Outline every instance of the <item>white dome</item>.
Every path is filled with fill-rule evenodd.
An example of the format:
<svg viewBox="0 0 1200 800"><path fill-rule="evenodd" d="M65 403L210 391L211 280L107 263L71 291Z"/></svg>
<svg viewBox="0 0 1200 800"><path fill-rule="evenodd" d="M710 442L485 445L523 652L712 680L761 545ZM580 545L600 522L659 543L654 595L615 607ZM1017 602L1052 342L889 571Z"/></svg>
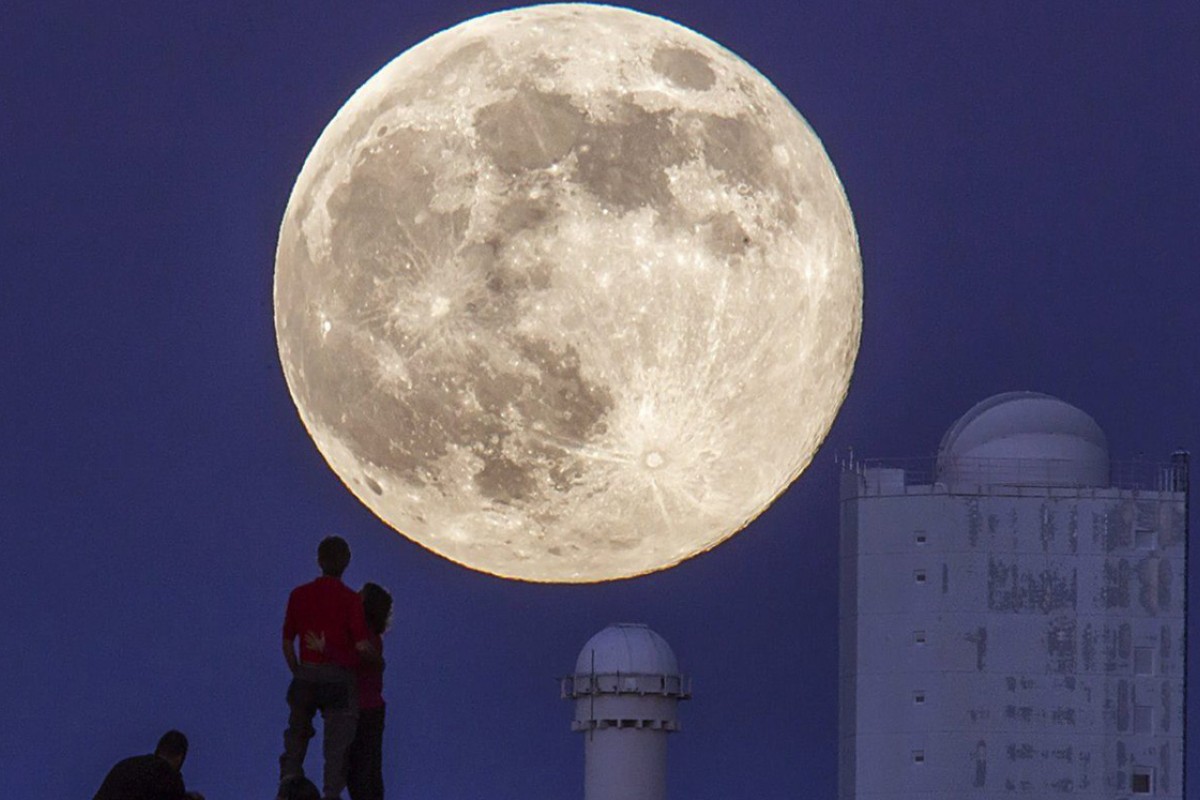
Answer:
<svg viewBox="0 0 1200 800"><path fill-rule="evenodd" d="M950 484L977 484L1029 486L1107 486L1109 481L1109 459L1107 441L1103 431L1090 416L1076 407L1048 395L1031 392L1011 392L996 395L977 404L954 424L943 437L938 456L938 480Z"/></svg>
<svg viewBox="0 0 1200 800"><path fill-rule="evenodd" d="M614 623L592 636L581 650L576 663L575 674L615 674L678 675L679 671L675 655L664 639L644 624L630 623Z"/></svg>

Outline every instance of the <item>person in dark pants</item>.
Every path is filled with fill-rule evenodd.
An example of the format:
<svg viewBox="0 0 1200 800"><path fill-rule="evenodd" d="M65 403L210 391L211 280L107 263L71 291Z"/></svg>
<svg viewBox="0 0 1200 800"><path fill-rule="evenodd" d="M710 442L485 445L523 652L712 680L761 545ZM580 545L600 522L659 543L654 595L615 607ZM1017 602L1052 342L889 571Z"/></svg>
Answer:
<svg viewBox="0 0 1200 800"><path fill-rule="evenodd" d="M352 800L384 800L384 791L382 772L382 740L384 728L385 704L382 694L383 665L383 634L390 625L393 601L391 595L382 587L373 583L366 583L360 592L372 644L379 656L378 661L361 663L357 675L359 714L355 737L347 754L347 787Z"/></svg>
<svg viewBox="0 0 1200 800"><path fill-rule="evenodd" d="M315 580L294 589L289 596L283 629L283 654L293 676L286 696L290 712L284 736L284 751L280 758L280 796L288 778L304 776L303 764L309 741L316 734L311 722L318 709L324 721L324 798L339 798L346 779L345 754L355 734L358 706L355 671L362 659L379 661L372 646L359 595L340 580L350 561L350 547L341 537L331 536L322 540L318 548L318 563L323 574ZM299 638L299 657L294 648Z"/></svg>
<svg viewBox="0 0 1200 800"><path fill-rule="evenodd" d="M310 780L302 776L294 776L282 782L279 792L280 800L321 800L319 790Z"/></svg>
<svg viewBox="0 0 1200 800"><path fill-rule="evenodd" d="M188 749L188 741L184 734L176 730L170 730L162 736L152 754L131 757L118 762L108 773L93 800L204 800L199 793L186 791L181 771Z"/></svg>

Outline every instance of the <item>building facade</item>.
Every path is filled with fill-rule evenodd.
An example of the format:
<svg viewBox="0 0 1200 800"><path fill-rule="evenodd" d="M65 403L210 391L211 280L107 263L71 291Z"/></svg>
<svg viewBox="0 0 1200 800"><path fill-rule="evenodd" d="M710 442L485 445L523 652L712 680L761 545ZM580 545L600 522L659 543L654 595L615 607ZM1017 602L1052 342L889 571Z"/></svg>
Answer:
<svg viewBox="0 0 1200 800"><path fill-rule="evenodd" d="M900 465L846 463L841 484L839 800L952 800L1024 797L1184 798L1184 697L1186 656L1187 456L1179 452L1167 463L1126 469L1110 463L1104 434L1087 414L1050 396L1022 392L999 395L977 405L947 432L935 463Z"/></svg>

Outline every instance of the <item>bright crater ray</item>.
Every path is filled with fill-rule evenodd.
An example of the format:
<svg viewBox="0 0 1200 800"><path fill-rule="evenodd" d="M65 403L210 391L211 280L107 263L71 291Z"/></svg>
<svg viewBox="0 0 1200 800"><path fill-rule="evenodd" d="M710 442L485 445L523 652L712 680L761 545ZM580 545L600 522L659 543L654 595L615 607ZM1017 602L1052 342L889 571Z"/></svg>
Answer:
<svg viewBox="0 0 1200 800"><path fill-rule="evenodd" d="M721 46L671 22L627 10L591 5L549 5L487 15L438 34L396 58L360 88L323 132L298 177L282 224L275 275L275 315L281 363L303 422L334 471L374 513L414 541L470 568L531 581L584 582L626 577L664 568L714 546L750 522L806 467L836 416L852 372L861 325L861 268L853 222L841 185L818 139L784 97L761 75Z"/></svg>

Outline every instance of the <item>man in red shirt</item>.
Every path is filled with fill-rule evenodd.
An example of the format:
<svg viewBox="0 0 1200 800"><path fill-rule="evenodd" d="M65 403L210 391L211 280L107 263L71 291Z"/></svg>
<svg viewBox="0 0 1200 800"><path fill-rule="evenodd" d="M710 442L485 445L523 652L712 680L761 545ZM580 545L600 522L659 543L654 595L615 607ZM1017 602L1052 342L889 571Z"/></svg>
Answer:
<svg viewBox="0 0 1200 800"><path fill-rule="evenodd" d="M339 798L346 781L346 751L355 735L358 707L355 670L361 662L379 661L379 656L372 646L360 596L340 580L350 561L350 547L341 537L331 536L322 540L318 548L318 561L322 576L293 590L289 596L283 629L283 654L293 676L287 695L290 712L280 763L281 787L290 778L304 775L303 764L309 741L316 733L311 723L315 712L320 709L324 722L324 798ZM300 643L299 657L294 646L298 639Z"/></svg>

